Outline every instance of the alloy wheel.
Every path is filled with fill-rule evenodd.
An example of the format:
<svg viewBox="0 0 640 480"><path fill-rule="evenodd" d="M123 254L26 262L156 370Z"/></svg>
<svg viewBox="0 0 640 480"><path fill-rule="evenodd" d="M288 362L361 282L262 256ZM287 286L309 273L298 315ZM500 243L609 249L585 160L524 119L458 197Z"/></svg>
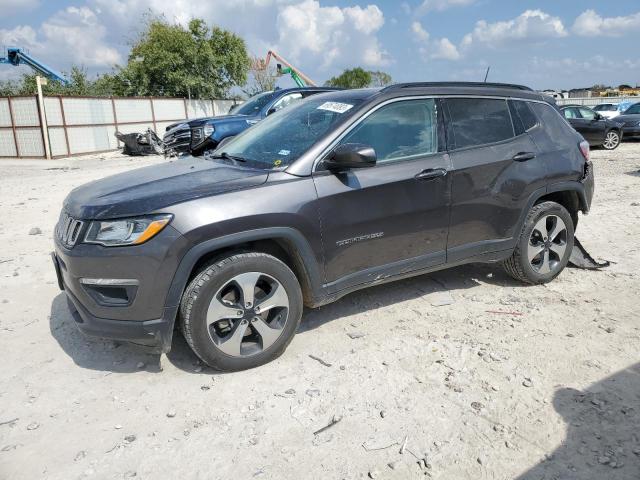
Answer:
<svg viewBox="0 0 640 480"><path fill-rule="evenodd" d="M282 284L272 276L258 272L247 272L235 276L229 280L216 292L209 305L206 316L207 329L213 344L225 354L235 357L246 357L261 353L275 343L282 333L289 316L289 298Z"/></svg>
<svg viewBox="0 0 640 480"><path fill-rule="evenodd" d="M605 140L603 144L604 148L610 150L615 149L618 145L620 141L620 137L618 133L614 131L611 131L607 133Z"/></svg>
<svg viewBox="0 0 640 480"><path fill-rule="evenodd" d="M547 274L555 271L559 268L567 247L567 228L563 220L559 217L555 215L547 215L538 220L533 229L529 239L527 252L529 261L533 269L540 274Z"/></svg>

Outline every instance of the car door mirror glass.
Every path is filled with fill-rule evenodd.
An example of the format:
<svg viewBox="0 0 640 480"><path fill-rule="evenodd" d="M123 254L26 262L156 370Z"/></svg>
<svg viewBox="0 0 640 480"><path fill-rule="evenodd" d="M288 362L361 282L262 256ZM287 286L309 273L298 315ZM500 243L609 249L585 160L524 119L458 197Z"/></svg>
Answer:
<svg viewBox="0 0 640 480"><path fill-rule="evenodd" d="M330 170L337 171L355 168L363 168L375 166L377 160L374 148L368 145L353 143L348 143L337 146L325 161L325 166Z"/></svg>

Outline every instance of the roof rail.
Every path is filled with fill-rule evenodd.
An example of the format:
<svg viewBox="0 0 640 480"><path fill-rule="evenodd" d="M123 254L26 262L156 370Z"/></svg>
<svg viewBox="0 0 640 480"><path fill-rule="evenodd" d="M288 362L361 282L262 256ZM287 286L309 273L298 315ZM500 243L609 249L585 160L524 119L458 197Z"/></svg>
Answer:
<svg viewBox="0 0 640 480"><path fill-rule="evenodd" d="M516 84L485 82L469 82L454 81L450 82L413 82L393 84L382 89L381 91L385 92L398 89L428 87L484 87L533 91L530 87Z"/></svg>

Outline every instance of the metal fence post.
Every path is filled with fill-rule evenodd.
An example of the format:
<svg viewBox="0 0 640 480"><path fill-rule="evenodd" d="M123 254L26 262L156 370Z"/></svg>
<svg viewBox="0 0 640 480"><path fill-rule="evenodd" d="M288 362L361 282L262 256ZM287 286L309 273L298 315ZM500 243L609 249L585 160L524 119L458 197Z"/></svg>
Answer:
<svg viewBox="0 0 640 480"><path fill-rule="evenodd" d="M156 120L154 106L152 97L149 97L150 104L151 108L152 119L153 127L154 132L157 132Z"/></svg>
<svg viewBox="0 0 640 480"><path fill-rule="evenodd" d="M37 95L37 99L38 109L40 120L40 125L42 136L43 144L45 152L45 158L50 161L51 158L51 152L50 148L48 127L47 123L43 97L42 86L47 84L47 80L37 75L36 77Z"/></svg>
<svg viewBox="0 0 640 480"><path fill-rule="evenodd" d="M13 134L14 141L16 152L16 157L20 158L19 141L18 143L16 132L16 127L11 98L12 97L7 97L8 101L8 105L10 116L11 123Z"/></svg>
<svg viewBox="0 0 640 480"><path fill-rule="evenodd" d="M61 112L63 124L63 129L65 137L66 146L67 152L67 156L71 155L69 141L67 128L66 119L64 108L64 103L62 99L62 95L58 95L58 96Z"/></svg>

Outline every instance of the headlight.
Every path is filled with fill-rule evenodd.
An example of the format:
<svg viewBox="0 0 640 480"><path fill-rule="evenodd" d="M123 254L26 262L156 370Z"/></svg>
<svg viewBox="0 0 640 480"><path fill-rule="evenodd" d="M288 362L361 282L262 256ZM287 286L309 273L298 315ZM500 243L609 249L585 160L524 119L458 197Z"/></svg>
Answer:
<svg viewBox="0 0 640 480"><path fill-rule="evenodd" d="M171 221L172 215L166 214L153 216L123 219L103 221L93 221L90 225L85 237L85 243L99 244L105 246L113 246L136 245L142 244L156 235Z"/></svg>
<svg viewBox="0 0 640 480"><path fill-rule="evenodd" d="M211 124L206 123L204 126L203 132L205 137L209 137L215 130L214 126Z"/></svg>

